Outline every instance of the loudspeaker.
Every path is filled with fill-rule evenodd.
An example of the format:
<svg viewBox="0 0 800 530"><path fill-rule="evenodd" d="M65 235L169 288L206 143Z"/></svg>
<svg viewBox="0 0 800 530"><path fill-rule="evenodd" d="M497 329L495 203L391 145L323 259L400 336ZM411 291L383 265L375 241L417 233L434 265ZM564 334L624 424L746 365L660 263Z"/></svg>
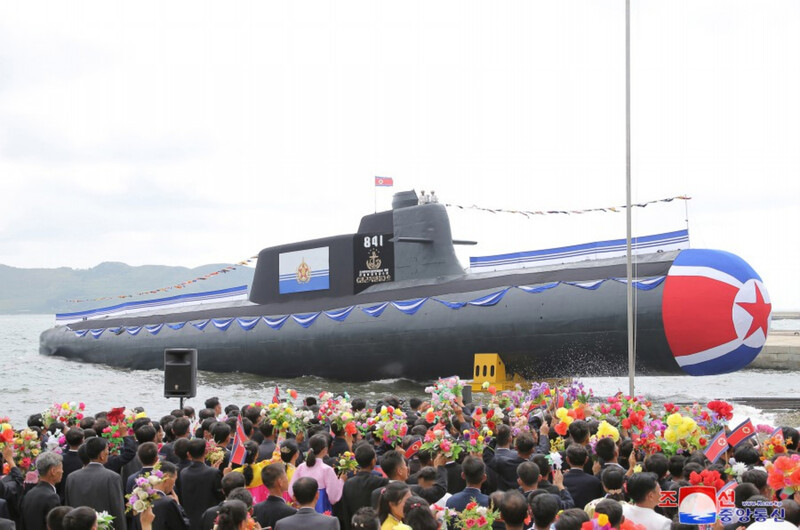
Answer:
<svg viewBox="0 0 800 530"><path fill-rule="evenodd" d="M164 350L164 397L171 398L175 397L184 398L196 397L197 369L197 349L172 348Z"/></svg>

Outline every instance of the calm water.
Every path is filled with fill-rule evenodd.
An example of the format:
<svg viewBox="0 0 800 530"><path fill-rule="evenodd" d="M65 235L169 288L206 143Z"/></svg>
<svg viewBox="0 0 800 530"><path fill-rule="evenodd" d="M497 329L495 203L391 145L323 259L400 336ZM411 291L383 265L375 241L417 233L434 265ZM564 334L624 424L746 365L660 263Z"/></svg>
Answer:
<svg viewBox="0 0 800 530"><path fill-rule="evenodd" d="M52 315L0 315L0 396L0 416L9 416L16 426L22 426L28 415L42 411L55 401L84 401L90 413L116 406L143 406L152 417L160 417L178 406L178 400L163 398L163 373L157 370L134 371L41 356L38 352L39 333L55 323ZM205 397L218 396L224 404L233 403L241 404L257 400L270 401L276 383L281 389L294 388L302 395L313 395L323 389L338 392L348 391L351 396L374 401L388 394L404 396L422 396L425 383L402 380L385 380L368 383L345 383L314 377L290 379L275 379L245 374L220 374L200 372L198 376L198 398L186 402L200 409ZM753 396L800 397L797 372L759 371L745 371L737 373L703 378L679 377L636 377L636 392L644 394L656 401L686 401ZM627 377L583 378L596 395L605 396L629 389ZM772 414L745 406L736 406L736 415L742 418L749 416L758 421L772 422ZM791 329L800 323L784 322L783 329Z"/></svg>

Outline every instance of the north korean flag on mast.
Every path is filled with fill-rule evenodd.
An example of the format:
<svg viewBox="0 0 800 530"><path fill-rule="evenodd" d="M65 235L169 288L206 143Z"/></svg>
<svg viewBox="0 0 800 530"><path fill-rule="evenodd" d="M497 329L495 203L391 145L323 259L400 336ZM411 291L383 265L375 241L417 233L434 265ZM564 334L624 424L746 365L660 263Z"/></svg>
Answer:
<svg viewBox="0 0 800 530"><path fill-rule="evenodd" d="M231 452L230 461L234 464L243 465L245 461L247 452L245 446L245 442L247 441L247 437L244 431L243 427L241 414L240 414L237 421L236 430Z"/></svg>
<svg viewBox="0 0 800 530"><path fill-rule="evenodd" d="M748 418L741 424L734 429L727 438L728 440L728 444L732 447L736 447L742 442L748 439L756 434L756 430L750 419Z"/></svg>
<svg viewBox="0 0 800 530"><path fill-rule="evenodd" d="M374 177L375 181L375 186L378 187L389 187L393 186L393 178L389 177L384 177L376 176Z"/></svg>

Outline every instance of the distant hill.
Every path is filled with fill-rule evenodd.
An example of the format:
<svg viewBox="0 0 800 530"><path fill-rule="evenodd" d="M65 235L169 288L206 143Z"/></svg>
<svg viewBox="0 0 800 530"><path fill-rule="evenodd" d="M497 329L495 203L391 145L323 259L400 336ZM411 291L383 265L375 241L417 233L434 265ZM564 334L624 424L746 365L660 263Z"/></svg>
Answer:
<svg viewBox="0 0 800 530"><path fill-rule="evenodd" d="M241 266L232 271L214 276L204 281L199 281L181 289L173 289L147 296L79 303L66 302L72 299L89 299L109 296L114 297L167 287L220 270L230 264L211 264L193 268L152 265L132 266L116 262L105 262L89 269L73 269L64 267L55 269L25 269L0 265L0 314L11 314L23 312L48 314L52 313L71 312L113 305L127 301L160 298L180 294L201 292L251 284L254 269Z"/></svg>

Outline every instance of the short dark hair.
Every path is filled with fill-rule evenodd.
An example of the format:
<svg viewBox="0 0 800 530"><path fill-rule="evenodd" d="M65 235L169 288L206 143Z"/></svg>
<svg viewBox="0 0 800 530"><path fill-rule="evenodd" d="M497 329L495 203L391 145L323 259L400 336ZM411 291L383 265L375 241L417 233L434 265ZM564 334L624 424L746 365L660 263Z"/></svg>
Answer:
<svg viewBox="0 0 800 530"><path fill-rule="evenodd" d="M85 442L86 450L87 455L90 460L94 460L98 458L103 451L107 448L108 444L107 440L104 438L98 436L91 438Z"/></svg>
<svg viewBox="0 0 800 530"><path fill-rule="evenodd" d="M231 491L228 495L226 500L238 500L244 503L250 509L253 505L253 497L251 492L245 487L237 487Z"/></svg>
<svg viewBox="0 0 800 530"><path fill-rule="evenodd" d="M428 481L432 481L436 480L438 473L436 469L430 466L426 466L419 470L416 476L418 481L423 480Z"/></svg>
<svg viewBox="0 0 800 530"><path fill-rule="evenodd" d="M760 491L766 486L767 482L768 475L766 471L759 469L749 469L742 472L741 479L742 483L750 483L756 486Z"/></svg>
<svg viewBox="0 0 800 530"><path fill-rule="evenodd" d="M485 476L485 465L481 459L469 456L462 462L462 471L468 485L473 485L481 483Z"/></svg>
<svg viewBox="0 0 800 530"><path fill-rule="evenodd" d="M611 437L603 437L598 440L594 450L596 455L605 463L610 462L614 459L616 445L614 441Z"/></svg>
<svg viewBox="0 0 800 530"><path fill-rule="evenodd" d="M571 466L582 467L585 463L588 457L588 453L586 449L582 446L576 443L572 443L567 447L566 451L566 455L568 462Z"/></svg>
<svg viewBox="0 0 800 530"><path fill-rule="evenodd" d="M400 451L394 450L390 450L383 454L380 462L381 468L386 475L390 478L395 477L397 472L404 462L404 456Z"/></svg>
<svg viewBox="0 0 800 530"><path fill-rule="evenodd" d="M188 458L188 452L190 441L190 439L186 438L180 438L175 441L173 445L173 449L175 454L180 460L184 460Z"/></svg>
<svg viewBox="0 0 800 530"><path fill-rule="evenodd" d="M654 491L658 486L657 477L654 473L646 472L635 473L628 478L627 485L627 492L635 504L636 503L642 502L650 492Z"/></svg>
<svg viewBox="0 0 800 530"><path fill-rule="evenodd" d="M532 456L532 461L539 467L540 477L547 477L552 473L552 469L546 455L542 454L536 454Z"/></svg>
<svg viewBox="0 0 800 530"><path fill-rule="evenodd" d="M798 447L798 438L800 434L797 429L787 426L782 427L782 432L786 445L787 449L791 451L796 451Z"/></svg>
<svg viewBox="0 0 800 530"><path fill-rule="evenodd" d="M230 493L237 488L245 487L246 483L245 477L242 473L233 471L228 473L221 478L221 488L226 499Z"/></svg>
<svg viewBox="0 0 800 530"><path fill-rule="evenodd" d="M191 426L191 421L186 417L177 417L172 423L172 429L173 435L177 438L183 436L188 433Z"/></svg>
<svg viewBox="0 0 800 530"><path fill-rule="evenodd" d="M752 497L760 494L759 488L752 483L744 482L737 485L734 489L734 502L737 508L742 509L744 508L743 502Z"/></svg>
<svg viewBox="0 0 800 530"><path fill-rule="evenodd" d="M519 525L523 524L528 515L528 505L524 496L520 492L513 490L506 491L499 506L503 520L508 524L515 525Z"/></svg>
<svg viewBox="0 0 800 530"><path fill-rule="evenodd" d="M590 430L587 422L583 420L575 420L570 424L568 428L569 434L573 441L579 444L587 440L590 434Z"/></svg>
<svg viewBox="0 0 800 530"><path fill-rule="evenodd" d="M175 475L177 478L178 472L178 467L174 463L167 461L163 461L160 465L160 471L164 474L168 474Z"/></svg>
<svg viewBox="0 0 800 530"><path fill-rule="evenodd" d="M371 507L360 507L352 517L351 527L358 530L380 530L381 524L376 511Z"/></svg>
<svg viewBox="0 0 800 530"><path fill-rule="evenodd" d="M137 443L142 444L148 442L153 442L156 438L157 432L155 427L150 421L148 423L139 427L135 431L135 436Z"/></svg>
<svg viewBox="0 0 800 530"><path fill-rule="evenodd" d="M215 409L219 404L220 406L220 400L216 397L212 397L205 400L204 405L206 409Z"/></svg>
<svg viewBox="0 0 800 530"><path fill-rule="evenodd" d="M271 437L274 431L274 427L270 421L263 421L258 428L262 435L266 438Z"/></svg>
<svg viewBox="0 0 800 530"><path fill-rule="evenodd" d="M673 455L669 460L669 471L674 481L675 480L683 476L684 466L686 462L686 458L682 455Z"/></svg>
<svg viewBox="0 0 800 530"><path fill-rule="evenodd" d="M534 450L535 444L533 437L530 433L526 432L521 432L515 441L515 447L518 453L528 454Z"/></svg>
<svg viewBox="0 0 800 530"><path fill-rule="evenodd" d="M660 480L665 477L669 469L669 463L666 457L663 453L654 453L646 458L644 463L645 469L649 472L655 473Z"/></svg>
<svg viewBox="0 0 800 530"><path fill-rule="evenodd" d="M71 447L76 447L80 446L84 439L84 429L77 427L71 427L67 432L65 436L66 442Z"/></svg>
<svg viewBox="0 0 800 530"><path fill-rule="evenodd" d="M784 510L785 514L784 516L785 520L791 523L796 525L800 525L800 505L792 499L786 499L781 502L781 506Z"/></svg>
<svg viewBox="0 0 800 530"><path fill-rule="evenodd" d="M413 397L409 399L409 404L410 408L415 410L419 407L420 407L422 403L422 399L415 397Z"/></svg>
<svg viewBox="0 0 800 530"><path fill-rule="evenodd" d="M563 511L558 517L558 519L555 524L555 530L569 530L580 527L584 522L590 521L589 515L583 510L579 508L571 508Z"/></svg>
<svg viewBox="0 0 800 530"><path fill-rule="evenodd" d="M534 486L539 482L540 472L538 465L531 461L525 461L517 466L517 474L519 478L525 485L530 487Z"/></svg>
<svg viewBox="0 0 800 530"><path fill-rule="evenodd" d="M66 506L58 506L53 508L47 513L46 520L46 526L48 530L64 530L63 521L64 517L72 510L72 507Z"/></svg>
<svg viewBox="0 0 800 530"><path fill-rule="evenodd" d="M201 422L207 419L214 419L216 416L216 411L212 408L205 408L200 410L197 414L198 418Z"/></svg>
<svg viewBox="0 0 800 530"><path fill-rule="evenodd" d="M143 466L153 466L158 460L158 446L153 442L145 442L140 445L137 450L137 455Z"/></svg>
<svg viewBox="0 0 800 530"><path fill-rule="evenodd" d="M607 515L610 525L616 528L621 523L623 514L623 508L619 501L611 499L603 499L595 505L595 513Z"/></svg>
<svg viewBox="0 0 800 530"><path fill-rule="evenodd" d="M547 527L553 522L559 510L559 498L551 493L543 492L529 497L529 503L531 510L531 514L536 525L542 527Z"/></svg>
<svg viewBox="0 0 800 530"><path fill-rule="evenodd" d="M218 444L225 442L231 434L231 429L229 425L223 422L217 422L213 427L211 431L213 436L214 442Z"/></svg>
<svg viewBox="0 0 800 530"><path fill-rule="evenodd" d="M285 466L283 463L273 463L263 468L261 472L262 482L268 489L272 489L275 485L278 479L286 475Z"/></svg>
<svg viewBox="0 0 800 530"><path fill-rule="evenodd" d="M299 504L308 504L312 502L318 491L318 484L316 480L310 477L303 477L296 481L293 486L293 492L295 497Z"/></svg>
<svg viewBox="0 0 800 530"><path fill-rule="evenodd" d="M194 460L204 457L206 450L206 442L202 439L196 438L189 441L188 453Z"/></svg>
<svg viewBox="0 0 800 530"><path fill-rule="evenodd" d="M510 443L511 439L511 431L510 427L504 424L501 424L496 426L495 433L497 447L498 446L506 447Z"/></svg>
<svg viewBox="0 0 800 530"><path fill-rule="evenodd" d="M358 446L355 451L355 457L356 461L361 468L368 468L372 464L376 457L376 452L370 444L365 443Z"/></svg>
<svg viewBox="0 0 800 530"><path fill-rule="evenodd" d="M62 523L65 530L91 530L94 526L97 519L97 514L94 509L84 506L70 510L64 517Z"/></svg>
<svg viewBox="0 0 800 530"><path fill-rule="evenodd" d="M749 443L747 444L743 444L736 448L734 454L734 458L735 460L749 466L758 464L760 461L760 456L758 451Z"/></svg>

